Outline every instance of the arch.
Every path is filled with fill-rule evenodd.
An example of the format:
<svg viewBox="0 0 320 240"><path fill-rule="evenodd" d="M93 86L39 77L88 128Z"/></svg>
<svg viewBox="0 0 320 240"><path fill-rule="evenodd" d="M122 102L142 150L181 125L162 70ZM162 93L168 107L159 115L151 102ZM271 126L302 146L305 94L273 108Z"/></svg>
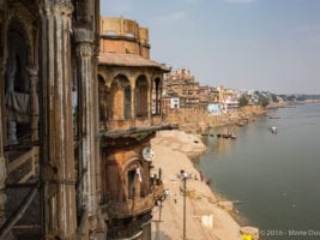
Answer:
<svg viewBox="0 0 320 240"><path fill-rule="evenodd" d="M146 77L142 75L138 77L135 84L135 109L136 117L139 118L144 118L148 117L148 82Z"/></svg>
<svg viewBox="0 0 320 240"><path fill-rule="evenodd" d="M127 159L126 164L124 167L123 172L122 174L125 180L126 184L126 195L128 199L132 199L136 197L141 197L144 193L142 181L144 181L143 176L143 166L141 163L141 159L137 157L133 157L135 158Z"/></svg>
<svg viewBox="0 0 320 240"><path fill-rule="evenodd" d="M98 92L99 98L98 96L99 102L98 100L99 106L99 117L100 121L107 121L108 119L108 97L108 90L105 84L105 81L103 77L99 74L98 75Z"/></svg>
<svg viewBox="0 0 320 240"><path fill-rule="evenodd" d="M129 81L125 75L119 74L112 81L110 91L110 101L111 105L110 110L110 119L115 120L119 120L130 119L132 118L131 99L131 89L132 89Z"/></svg>
<svg viewBox="0 0 320 240"><path fill-rule="evenodd" d="M161 98L162 86L162 82L160 78L158 77L159 78L155 78L152 82L152 102L151 100L152 108L152 115L160 115L161 113Z"/></svg>
<svg viewBox="0 0 320 240"><path fill-rule="evenodd" d="M17 92L28 92L30 89L30 83L29 76L27 72L27 67L31 64L29 63L30 55L30 45L28 39L28 35L22 22L17 18L12 18L9 24L8 31L7 39L8 47L7 53L8 57L6 77L6 92L13 90Z"/></svg>
<svg viewBox="0 0 320 240"><path fill-rule="evenodd" d="M30 107L31 101L31 88L30 77L28 69L31 64L31 50L29 38L24 24L17 18L13 17L8 24L7 43L8 43L7 52L8 59L7 62L7 67L5 75L5 88L6 108L7 122L8 126L7 131L7 139L8 143L17 143L18 139L26 136L30 136L31 132L31 111Z"/></svg>

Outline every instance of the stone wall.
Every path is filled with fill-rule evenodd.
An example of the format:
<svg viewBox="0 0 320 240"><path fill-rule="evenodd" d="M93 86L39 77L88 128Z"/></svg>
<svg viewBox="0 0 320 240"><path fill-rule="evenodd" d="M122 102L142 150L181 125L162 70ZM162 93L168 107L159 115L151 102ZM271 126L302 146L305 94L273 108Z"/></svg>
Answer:
<svg viewBox="0 0 320 240"><path fill-rule="evenodd" d="M163 119L168 123L174 123L179 124L181 130L188 132L192 132L203 133L209 128L231 124L234 124L240 121L253 121L256 117L260 115L265 114L265 109L260 106L247 106L229 112L218 115L209 115L205 110L197 109L174 109L169 111Z"/></svg>

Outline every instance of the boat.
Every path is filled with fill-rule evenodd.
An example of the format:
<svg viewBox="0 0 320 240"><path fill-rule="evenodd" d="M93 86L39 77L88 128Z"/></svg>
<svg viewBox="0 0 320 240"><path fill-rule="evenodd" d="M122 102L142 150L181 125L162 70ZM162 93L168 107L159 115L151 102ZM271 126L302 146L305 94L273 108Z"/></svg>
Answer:
<svg viewBox="0 0 320 240"><path fill-rule="evenodd" d="M238 136L234 133L231 133L230 136L231 139L236 139L237 137Z"/></svg>
<svg viewBox="0 0 320 240"><path fill-rule="evenodd" d="M242 127L240 126L244 126L244 123L242 122L236 122L236 125Z"/></svg>
<svg viewBox="0 0 320 240"><path fill-rule="evenodd" d="M230 133L226 133L222 134L223 138L229 138L230 137Z"/></svg>
<svg viewBox="0 0 320 240"><path fill-rule="evenodd" d="M272 133L277 133L277 127L273 126L270 128L270 129Z"/></svg>
<svg viewBox="0 0 320 240"><path fill-rule="evenodd" d="M278 116L269 116L269 119L280 119L280 117Z"/></svg>

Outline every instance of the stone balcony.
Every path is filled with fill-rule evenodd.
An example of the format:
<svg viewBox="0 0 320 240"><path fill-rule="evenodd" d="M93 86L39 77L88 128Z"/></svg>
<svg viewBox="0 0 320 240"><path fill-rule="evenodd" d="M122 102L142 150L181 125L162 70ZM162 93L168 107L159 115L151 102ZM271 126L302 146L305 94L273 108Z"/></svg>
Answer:
<svg viewBox="0 0 320 240"><path fill-rule="evenodd" d="M125 201L121 202L113 202L112 200L108 203L104 204L102 207L102 211L103 213L108 215L108 218L114 218L119 219L136 216L152 210L157 200L162 198L164 193L163 183L156 185L152 187L152 192L148 194L143 197L137 197L133 199L126 199Z"/></svg>
<svg viewBox="0 0 320 240"><path fill-rule="evenodd" d="M109 120L106 124L108 131L123 130L134 128L146 127L150 126L161 125L162 123L162 119L161 115L155 115L150 118L138 118L134 119L116 120Z"/></svg>

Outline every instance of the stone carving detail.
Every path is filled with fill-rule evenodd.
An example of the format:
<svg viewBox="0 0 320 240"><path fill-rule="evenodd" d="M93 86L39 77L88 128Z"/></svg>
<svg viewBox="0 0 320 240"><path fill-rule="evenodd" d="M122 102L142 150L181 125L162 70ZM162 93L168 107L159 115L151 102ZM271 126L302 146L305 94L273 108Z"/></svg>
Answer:
<svg viewBox="0 0 320 240"><path fill-rule="evenodd" d="M72 0L58 0L52 1L48 0L44 0L41 4L43 5L40 8L40 14L44 16L50 16L54 15L55 17L59 17L65 15L69 17L71 17L71 15L74 9L73 5L71 1Z"/></svg>

